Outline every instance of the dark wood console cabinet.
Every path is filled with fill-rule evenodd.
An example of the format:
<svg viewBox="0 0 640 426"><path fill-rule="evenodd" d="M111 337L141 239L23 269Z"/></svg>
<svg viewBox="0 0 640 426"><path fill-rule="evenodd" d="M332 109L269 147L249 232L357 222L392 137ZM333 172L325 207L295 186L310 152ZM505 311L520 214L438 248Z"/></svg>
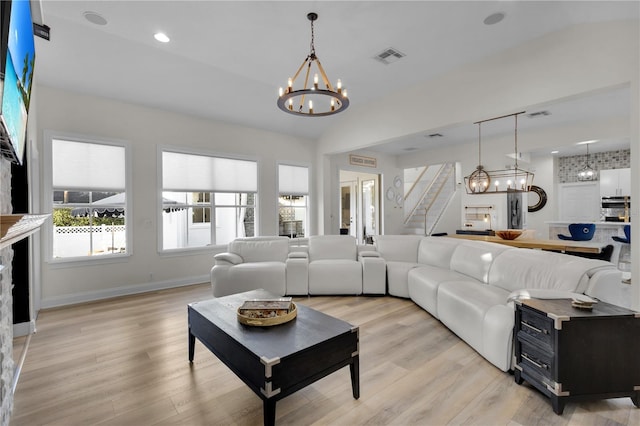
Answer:
<svg viewBox="0 0 640 426"><path fill-rule="evenodd" d="M591 311L572 307L570 299L529 299L516 302L514 335L515 363L514 374L516 383L520 384L525 380L550 398L555 414L562 414L566 402L623 397L630 397L637 408L640 400L640 313L602 302L596 303Z"/></svg>

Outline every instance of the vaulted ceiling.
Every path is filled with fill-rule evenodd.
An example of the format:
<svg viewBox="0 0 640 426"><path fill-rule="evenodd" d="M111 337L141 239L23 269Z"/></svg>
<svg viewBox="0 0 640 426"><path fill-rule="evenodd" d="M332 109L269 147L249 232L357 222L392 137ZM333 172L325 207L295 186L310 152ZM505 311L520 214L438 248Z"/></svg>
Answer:
<svg viewBox="0 0 640 426"><path fill-rule="evenodd" d="M582 23L638 18L639 2L619 1L249 1L41 1L35 19L51 27L51 41L37 40L36 82L40 84L124 101L181 113L289 134L314 140L339 120L348 120L349 110L336 116L320 118L301 118L282 113L276 106L278 87L283 86L309 52L310 32L307 12L318 12L319 18L315 25L315 48L329 76L335 82L339 77L348 89L352 108L358 108L398 90L407 88L448 71L549 33ZM629 91L620 90L581 102L576 100L564 108L590 115L610 113L624 107ZM375 59L376 54L391 47L407 55L397 62L386 65ZM379 149L384 152L399 153L412 141L405 140ZM504 13L504 19L492 26L482 22L496 12ZM160 30L172 39L169 43L158 43L153 36ZM105 25L96 24L96 15L104 19Z"/></svg>

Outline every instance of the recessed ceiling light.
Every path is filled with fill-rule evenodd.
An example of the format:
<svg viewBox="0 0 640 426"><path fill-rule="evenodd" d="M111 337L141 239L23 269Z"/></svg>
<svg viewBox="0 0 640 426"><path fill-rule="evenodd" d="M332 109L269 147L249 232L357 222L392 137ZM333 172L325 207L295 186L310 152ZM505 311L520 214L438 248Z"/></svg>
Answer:
<svg viewBox="0 0 640 426"><path fill-rule="evenodd" d="M158 41L164 43L168 43L170 40L170 38L165 34L161 32L158 32L154 34L154 38Z"/></svg>
<svg viewBox="0 0 640 426"><path fill-rule="evenodd" d="M576 145L583 145L595 143L599 141L600 140L586 140L588 141L584 141L576 143Z"/></svg>
<svg viewBox="0 0 640 426"><path fill-rule="evenodd" d="M500 22L504 19L505 15L505 13L501 12L496 12L486 17L483 21L485 25L493 25Z"/></svg>
<svg viewBox="0 0 640 426"><path fill-rule="evenodd" d="M553 150L555 151L551 151L551 154L556 154L560 152L557 150Z"/></svg>
<svg viewBox="0 0 640 426"><path fill-rule="evenodd" d="M103 16L96 12L90 11L84 11L83 14L84 18L90 22L96 25L100 25L103 26L107 24L108 22Z"/></svg>

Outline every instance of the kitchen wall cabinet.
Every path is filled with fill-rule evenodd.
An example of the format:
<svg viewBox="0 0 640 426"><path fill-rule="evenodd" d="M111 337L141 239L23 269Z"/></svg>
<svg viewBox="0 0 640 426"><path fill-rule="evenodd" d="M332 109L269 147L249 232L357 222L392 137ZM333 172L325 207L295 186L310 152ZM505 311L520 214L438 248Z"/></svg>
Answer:
<svg viewBox="0 0 640 426"><path fill-rule="evenodd" d="M600 191L601 197L622 196L630 196L631 190L631 177L630 168L623 168L619 169L607 169L599 171Z"/></svg>

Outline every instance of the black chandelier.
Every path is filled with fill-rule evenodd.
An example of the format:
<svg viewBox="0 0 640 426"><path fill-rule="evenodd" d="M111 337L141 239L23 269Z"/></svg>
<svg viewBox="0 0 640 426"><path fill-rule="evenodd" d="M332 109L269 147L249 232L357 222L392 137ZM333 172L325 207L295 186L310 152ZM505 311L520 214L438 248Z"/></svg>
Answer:
<svg viewBox="0 0 640 426"><path fill-rule="evenodd" d="M291 114L309 116L328 116L345 110L349 104L346 89L342 87L341 79L338 79L335 89L329 80L315 52L314 39L314 22L319 16L313 12L306 14L311 24L311 37L310 52L293 77L288 79L287 89L280 88L277 104L280 109ZM304 86L300 89L293 89L296 80L306 65L306 70L304 78ZM311 85L309 81L314 63L317 70L313 77L313 82ZM319 85L319 75L322 80L323 86Z"/></svg>

